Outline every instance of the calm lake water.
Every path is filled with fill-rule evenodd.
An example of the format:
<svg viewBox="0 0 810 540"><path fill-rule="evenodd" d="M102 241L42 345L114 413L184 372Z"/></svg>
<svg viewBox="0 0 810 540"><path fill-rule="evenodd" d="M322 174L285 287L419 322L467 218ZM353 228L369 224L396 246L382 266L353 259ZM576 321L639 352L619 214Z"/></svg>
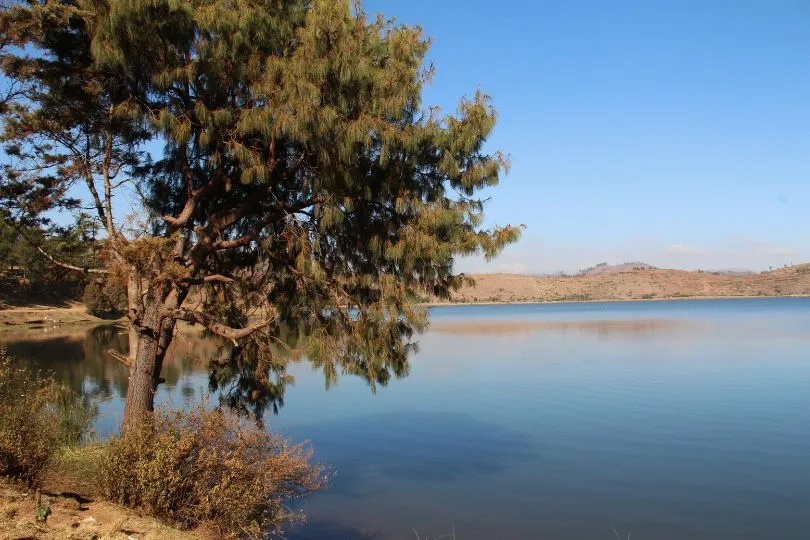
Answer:
<svg viewBox="0 0 810 540"><path fill-rule="evenodd" d="M360 380L347 377L326 392L322 375L303 363L291 367L295 381L278 416L267 416L269 428L312 443L318 460L330 464L337 472L329 489L303 502L310 522L291 531L288 538L346 539L435 538L455 530L458 540L511 538L610 539L632 535L633 539L790 539L810 537L810 299L736 299L722 300L448 307L431 308L432 328L419 338L421 351L412 359L410 375L373 394ZM98 397L101 411L96 428L101 435L117 429L127 380L125 368L102 351L126 345L122 330L109 326L77 334L0 334L12 354L50 370L74 388ZM160 399L179 403L206 390L205 365L193 360L210 354L211 346L185 337L165 369Z"/></svg>

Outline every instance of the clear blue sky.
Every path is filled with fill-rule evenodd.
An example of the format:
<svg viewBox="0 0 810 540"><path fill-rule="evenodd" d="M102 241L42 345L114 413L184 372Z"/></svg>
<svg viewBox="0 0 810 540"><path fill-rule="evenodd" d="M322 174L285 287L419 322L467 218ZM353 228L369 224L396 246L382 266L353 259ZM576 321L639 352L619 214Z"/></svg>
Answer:
<svg viewBox="0 0 810 540"><path fill-rule="evenodd" d="M433 44L429 56L438 69L424 101L452 112L460 95L470 95L479 87L492 96L500 118L489 147L511 154L513 170L494 191L487 215L490 223L524 223L528 227L521 242L488 266L479 260L463 260L458 267L466 271L546 272L577 269L594 263L639 260L664 267L760 269L810 260L810 4L805 0L714 0L554 1L410 0L406 2L370 0L363 3L367 12L396 16L402 23L422 25Z"/></svg>

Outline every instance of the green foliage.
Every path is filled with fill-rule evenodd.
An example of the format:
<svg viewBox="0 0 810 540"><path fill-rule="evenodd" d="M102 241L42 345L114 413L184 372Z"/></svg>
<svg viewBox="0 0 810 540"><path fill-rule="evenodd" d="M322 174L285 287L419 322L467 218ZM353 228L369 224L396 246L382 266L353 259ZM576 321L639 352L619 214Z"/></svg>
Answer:
<svg viewBox="0 0 810 540"><path fill-rule="evenodd" d="M127 305L127 291L116 282L112 280L102 281L95 280L88 283L83 294L82 301L90 314L103 319L115 319L119 318L126 313Z"/></svg>
<svg viewBox="0 0 810 540"><path fill-rule="evenodd" d="M158 518L182 527L192 527L203 524L216 532L219 537L243 535L258 537L284 521L303 517L288 508L285 503L326 485L322 468L310 463L310 451L273 436L253 424L244 423L235 416L219 409L207 410L203 402L186 411L159 410L136 431L109 440L101 472L101 487L109 499L124 505L143 509Z"/></svg>
<svg viewBox="0 0 810 540"><path fill-rule="evenodd" d="M101 243L95 240L94 233L88 226L85 215L78 214L74 223L64 227L59 227L37 223L29 225L12 224L10 219L0 219L0 298L7 301L20 302L44 300L73 300L79 298L84 287L85 278L81 274L69 272L54 264L39 252L38 247L56 255L63 260L78 264L88 264L97 258Z"/></svg>
<svg viewBox="0 0 810 540"><path fill-rule="evenodd" d="M429 43L419 28L371 18L347 0L141 0L125 1L17 3L0 15L4 46L0 63L8 81L26 91L4 109L2 141L15 160L6 167L0 202L18 222L35 222L45 210L79 205L66 194L73 183L85 183L97 225L105 229L109 264L143 290L131 296L130 317L140 336L169 335L176 319L191 322L238 343L229 359L237 402L259 407L276 400L283 363L274 350L287 347L322 368L330 385L341 372L361 376L374 388L407 373L413 335L427 325L426 312L413 306L422 297L448 299L465 278L454 270L455 257L479 254L491 258L519 237L520 226L484 227L482 190L497 185L509 166L507 155L483 150L497 118L490 98L480 91L462 100L450 115L422 104L422 89L433 73L425 61ZM124 222L110 202L121 185L140 195L142 222ZM148 141L163 142L164 151L152 161L141 150ZM159 367L161 358L143 359Z"/></svg>
<svg viewBox="0 0 810 540"><path fill-rule="evenodd" d="M3 420L0 424L0 474L10 476L34 484L54 454L66 445L76 444L88 430L96 411L84 400L57 384L50 378L19 367L4 351L0 351L0 416Z"/></svg>
<svg viewBox="0 0 810 540"><path fill-rule="evenodd" d="M46 504L41 504L37 506L35 518L37 522L41 522L44 523L52 512L49 503L44 503Z"/></svg>

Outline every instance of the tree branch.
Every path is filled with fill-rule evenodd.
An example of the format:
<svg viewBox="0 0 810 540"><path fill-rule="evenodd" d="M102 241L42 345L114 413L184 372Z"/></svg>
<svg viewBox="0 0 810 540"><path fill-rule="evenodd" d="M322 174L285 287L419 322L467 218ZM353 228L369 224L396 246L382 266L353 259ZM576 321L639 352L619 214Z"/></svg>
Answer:
<svg viewBox="0 0 810 540"><path fill-rule="evenodd" d="M92 196L95 207L99 218L106 230L108 227L107 216L105 212L103 204L91 174L85 171L83 177L88 189Z"/></svg>
<svg viewBox="0 0 810 540"><path fill-rule="evenodd" d="M128 357L118 352L113 349L107 349L107 353L121 362L130 369L132 367L132 363Z"/></svg>
<svg viewBox="0 0 810 540"><path fill-rule="evenodd" d="M271 214L252 227L247 233L239 237L228 240L219 240L214 243L212 247L212 251L217 251L229 249L246 245L257 238L263 229L269 225L273 220L278 218L279 214ZM320 199L311 199L294 204L286 205L279 202L279 208L285 217L291 213L298 213L320 201ZM231 224L240 219L242 213L246 214L250 208L243 207L222 221L226 226Z"/></svg>
<svg viewBox="0 0 810 540"><path fill-rule="evenodd" d="M194 189L193 184L193 174L189 162L187 150L184 145L180 147L180 158L184 182L185 190L187 198L183 207L177 216L165 215L161 217L169 226L176 228L180 228L187 225L195 209L197 203L200 198L208 195L221 183L221 174L215 175L213 179L209 181L198 189Z"/></svg>
<svg viewBox="0 0 810 540"><path fill-rule="evenodd" d="M101 274L109 274L108 270L104 269L87 268L78 266L58 260L42 248L40 244L31 239L19 226L12 222L11 225L24 240L34 247L44 256L55 265L68 269L84 273Z"/></svg>
<svg viewBox="0 0 810 540"><path fill-rule="evenodd" d="M85 268L74 265L57 260L38 245L35 245L36 249L54 264L61 267L68 269L85 273L100 274L109 274L108 270L104 269Z"/></svg>
<svg viewBox="0 0 810 540"><path fill-rule="evenodd" d="M243 236L230 240L221 240L214 243L213 250L215 251L226 250L246 245L258 237L260 230L270 223L262 223L262 224Z"/></svg>
<svg viewBox="0 0 810 540"><path fill-rule="evenodd" d="M234 328L218 322L214 317L206 313L185 309L179 308L177 309L164 309L160 312L162 317L168 317L204 326L213 333L221 337L234 341L247 336L262 328L266 327L275 321L275 315L258 323L244 328Z"/></svg>
<svg viewBox="0 0 810 540"><path fill-rule="evenodd" d="M202 278L190 279L188 282L193 285L200 285L206 283L218 282L225 283L231 283L236 280L232 277L221 274L212 274L214 275L209 275Z"/></svg>
<svg viewBox="0 0 810 540"><path fill-rule="evenodd" d="M112 135L108 132L106 135L104 155L102 166L103 179L105 196L105 209L106 221L105 226L111 239L115 241L118 239L114 228L114 224L112 214L112 191L111 178L109 173L112 157Z"/></svg>

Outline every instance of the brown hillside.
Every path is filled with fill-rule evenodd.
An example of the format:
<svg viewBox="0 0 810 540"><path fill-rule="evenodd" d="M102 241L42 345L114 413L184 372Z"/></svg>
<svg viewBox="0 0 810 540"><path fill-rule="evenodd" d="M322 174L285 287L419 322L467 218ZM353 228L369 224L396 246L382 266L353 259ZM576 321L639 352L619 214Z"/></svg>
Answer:
<svg viewBox="0 0 810 540"><path fill-rule="evenodd" d="M758 274L740 275L724 275L720 273L645 268L622 272L564 277L545 277L505 274L485 274L474 276L476 283L475 287L463 287L452 299L458 302L526 302L600 300L618 300L689 297L774 296L810 295L810 263Z"/></svg>

